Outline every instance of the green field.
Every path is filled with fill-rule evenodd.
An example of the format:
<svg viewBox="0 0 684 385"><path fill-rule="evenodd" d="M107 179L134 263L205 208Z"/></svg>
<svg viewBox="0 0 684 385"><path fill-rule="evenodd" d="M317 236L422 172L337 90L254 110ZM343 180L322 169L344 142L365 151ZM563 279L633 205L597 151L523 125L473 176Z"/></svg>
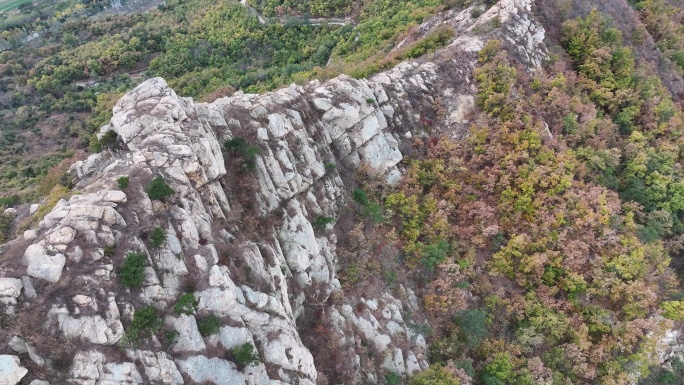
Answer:
<svg viewBox="0 0 684 385"><path fill-rule="evenodd" d="M20 6L25 3L28 3L32 0L0 0L0 13L4 12L8 12L16 9Z"/></svg>

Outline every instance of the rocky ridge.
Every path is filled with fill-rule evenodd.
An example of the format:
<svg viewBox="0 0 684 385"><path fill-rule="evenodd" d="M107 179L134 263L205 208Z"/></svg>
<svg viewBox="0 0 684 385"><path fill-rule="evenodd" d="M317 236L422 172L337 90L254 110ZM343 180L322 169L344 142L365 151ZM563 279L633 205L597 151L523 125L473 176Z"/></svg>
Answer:
<svg viewBox="0 0 684 385"><path fill-rule="evenodd" d="M401 286L393 292L372 293L352 301L343 296L337 274L337 233L313 225L319 217L336 218L349 201L355 173L362 170L392 185L401 179L405 144L428 128L458 135L473 104L472 68L478 47L498 32L528 42L519 54L533 68L543 57L543 30L531 23L530 0L502 1L483 15L483 23L498 15L505 28L486 36L460 35L434 62L404 63L364 81L342 76L323 83L317 81L262 95L240 93L205 104L177 96L161 78L150 79L125 95L115 106L113 119L101 132L116 131L122 149L94 155L72 167L79 193L61 202L34 229L0 249L11 261L0 266L0 304L7 318L28 313L31 317L11 323L11 339L0 357L1 380L13 385L28 374L34 385L47 383L100 384L172 384L195 383L240 384L325 383L322 365L343 365L335 371L345 383L376 383L388 372L406 376L428 367L425 338L407 317L421 312L419 301L411 288ZM164 316L164 329L178 332L174 344L155 337L143 343L126 344L125 330L137 308L152 305ZM141 289L123 289L116 271L129 250L146 254L145 280ZM326 333L340 363L317 362L299 333ZM250 172L221 144L238 136L260 149ZM255 346L260 363L241 368L225 353L246 343ZM426 31L444 22L470 33L479 19L465 18L465 11L425 23ZM164 201L151 200L145 191L151 180L160 175L176 194ZM196 314L175 314L170 310L183 293L193 293L198 301ZM217 334L201 335L197 322L211 314L221 320ZM312 314L325 314L332 321L326 329L300 330ZM163 229L167 239L160 248L151 248L147 237L155 226ZM48 376L48 368L60 367L66 375L62 380ZM122 191L115 181L122 176L130 177L130 185Z"/></svg>

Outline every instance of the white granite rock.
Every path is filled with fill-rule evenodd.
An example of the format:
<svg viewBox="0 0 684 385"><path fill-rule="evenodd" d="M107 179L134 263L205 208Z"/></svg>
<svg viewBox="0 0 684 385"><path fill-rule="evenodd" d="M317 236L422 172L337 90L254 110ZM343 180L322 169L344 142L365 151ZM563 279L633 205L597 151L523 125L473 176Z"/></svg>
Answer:
<svg viewBox="0 0 684 385"><path fill-rule="evenodd" d="M178 370L175 363L167 353L163 352L156 352L138 350L134 351L126 351L126 353L129 358L133 360L138 361L143 365L145 376L149 382L158 382L163 384L180 385L185 383L181 374Z"/></svg>
<svg viewBox="0 0 684 385"><path fill-rule="evenodd" d="M190 379L196 383L210 382L217 385L234 385L246 383L245 375L239 371L233 363L216 357L210 358L203 356L193 356L183 360L177 360L176 362L181 372L186 374Z"/></svg>
<svg viewBox="0 0 684 385"><path fill-rule="evenodd" d="M206 347L203 339L199 332L195 317L191 315L182 314L177 317L166 317L166 322L171 328L179 333L179 335L172 347L173 352L198 352L203 351Z"/></svg>
<svg viewBox="0 0 684 385"><path fill-rule="evenodd" d="M27 369L20 366L20 361L17 356L7 355L0 355L0 385L15 385L19 383L24 376L28 373Z"/></svg>
<svg viewBox="0 0 684 385"><path fill-rule="evenodd" d="M26 241L32 241L36 239L38 235L37 236L37 231L33 229L29 229L29 230L24 231L23 236Z"/></svg>
<svg viewBox="0 0 684 385"><path fill-rule="evenodd" d="M21 279L11 278L0 278L0 297L8 297L17 298L21 293L23 286Z"/></svg>
<svg viewBox="0 0 684 385"><path fill-rule="evenodd" d="M48 255L44 247L38 244L28 246L24 254L24 261L27 265L27 274L32 277L42 279L54 283L58 282L61 276L67 258L62 254L58 254L53 256Z"/></svg>

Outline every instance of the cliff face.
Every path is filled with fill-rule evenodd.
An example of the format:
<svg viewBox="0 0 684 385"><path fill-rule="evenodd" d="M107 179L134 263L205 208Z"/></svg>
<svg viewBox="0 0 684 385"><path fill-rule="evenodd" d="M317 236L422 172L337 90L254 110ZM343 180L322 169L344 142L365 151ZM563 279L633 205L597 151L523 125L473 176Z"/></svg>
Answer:
<svg viewBox="0 0 684 385"><path fill-rule="evenodd" d="M357 171L372 175L391 185L400 180L405 150L411 139L429 129L459 136L473 105L472 70L474 54L490 36L468 34L498 16L510 41L519 42L521 59L533 68L543 57L543 30L532 23L529 1L503 1L479 19L470 19L468 11L441 16L425 23L425 32L446 22L462 33L449 48L437 54L435 62L405 63L365 81L342 76L326 82L294 86L263 95L237 94L208 104L177 96L161 78L150 79L125 95L114 108L114 117L102 131L115 130L122 149L92 156L72 166L79 194L59 203L34 230L4 246L0 283L0 302L6 315L2 336L12 340L8 346L22 358L18 364L14 355L0 356L0 370L9 373L3 383L16 384L29 368L31 383L122 384L155 383L278 384L283 383L316 384L331 376L338 383L376 383L389 371L405 376L428 367L425 339L415 324L420 321L421 307L412 288L401 286L396 290L343 295L336 272L338 237L331 224L320 225L320 218L338 218L351 199ZM149 340L132 341L124 334L136 311L150 305L157 309L167 331L177 331L173 344L160 333ZM120 265L131 250L146 255L145 279L140 289L127 289L120 285ZM255 346L260 363L239 367L226 353L246 343ZM158 175L176 192L164 201L150 200L145 190ZM223 146L224 141L239 138L260 150L253 160ZM173 307L184 293L193 293L198 301L196 314L175 314ZM220 320L218 333L202 337L197 322L213 315ZM158 248L151 247L150 234L154 228L162 228L166 241ZM117 178L128 176L131 184L122 190L117 185ZM56 379L49 368L61 367L65 377Z"/></svg>

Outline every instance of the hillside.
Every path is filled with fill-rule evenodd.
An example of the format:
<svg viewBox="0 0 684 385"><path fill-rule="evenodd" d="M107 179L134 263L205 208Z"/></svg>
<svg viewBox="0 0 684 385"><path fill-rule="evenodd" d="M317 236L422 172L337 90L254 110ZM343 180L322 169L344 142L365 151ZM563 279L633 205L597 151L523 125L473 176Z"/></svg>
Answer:
<svg viewBox="0 0 684 385"><path fill-rule="evenodd" d="M0 234L0 384L360 384L458 385L551 384L676 384L684 382L682 328L684 301L680 278L684 269L684 118L681 105L684 43L681 6L664 0L625 1L536 0L466 1L289 1L205 2L167 2L144 13L125 13L93 4L72 8L86 16L43 25L62 41L15 45L0 54L4 96L10 95L0 132L16 139L3 150ZM82 122L80 132L67 136L58 122ZM17 24L26 8L7 19Z"/></svg>

